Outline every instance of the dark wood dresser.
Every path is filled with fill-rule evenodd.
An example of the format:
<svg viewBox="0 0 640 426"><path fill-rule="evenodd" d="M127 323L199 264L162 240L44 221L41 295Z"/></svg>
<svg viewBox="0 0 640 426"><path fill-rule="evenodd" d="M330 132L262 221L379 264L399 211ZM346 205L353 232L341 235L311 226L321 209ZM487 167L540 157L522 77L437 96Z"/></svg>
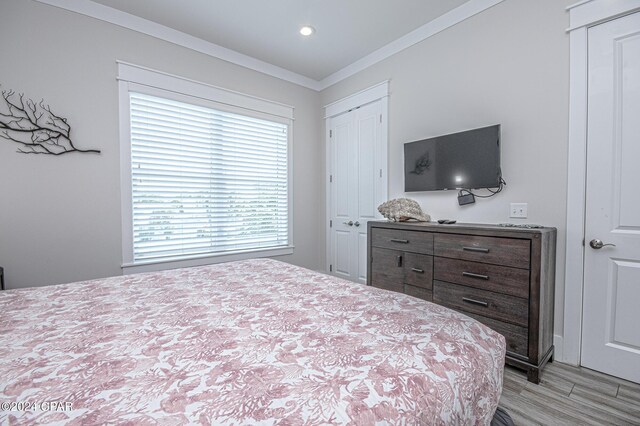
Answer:
<svg viewBox="0 0 640 426"><path fill-rule="evenodd" d="M368 285L404 293L454 309L476 319L505 336L507 345L506 363L527 371L528 381L539 383L540 372L553 355L553 326L556 228L522 228L472 224L441 225L432 223L370 221L368 225Z"/></svg>

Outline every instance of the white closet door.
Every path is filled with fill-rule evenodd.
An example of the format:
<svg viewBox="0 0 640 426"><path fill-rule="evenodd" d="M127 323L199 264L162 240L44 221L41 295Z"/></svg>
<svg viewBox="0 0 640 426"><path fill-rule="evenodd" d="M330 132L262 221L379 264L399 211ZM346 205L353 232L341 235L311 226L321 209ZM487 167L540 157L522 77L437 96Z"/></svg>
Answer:
<svg viewBox="0 0 640 426"><path fill-rule="evenodd" d="M357 131L355 156L357 157L357 185L356 192L353 197L356 201L353 212L355 233L354 238L356 246L357 260L355 277L358 282L366 283L367 261L367 224L369 220L374 220L380 217L377 208L381 201L377 199L376 184L381 178L379 171L381 169L377 161L376 154L380 151L381 110L381 102L375 102L355 110L356 115L355 119Z"/></svg>
<svg viewBox="0 0 640 426"><path fill-rule="evenodd" d="M640 199L637 188L640 181L640 38L640 12L592 27L588 34L588 119L585 251L582 357L582 365L606 373L640 383Z"/></svg>
<svg viewBox="0 0 640 426"><path fill-rule="evenodd" d="M355 168L357 161L355 154L355 110L332 118L331 135L330 139L331 147L332 170L331 187L331 261L333 274L352 281L354 274L354 267L357 257L352 246L353 221L352 216L353 210L357 200L353 199L357 182L357 172Z"/></svg>
<svg viewBox="0 0 640 426"><path fill-rule="evenodd" d="M367 259L367 224L369 220L380 218L376 207L384 200L380 200L383 167L381 151L386 149L381 140L381 101L377 101L331 118L330 154L331 162L331 237L331 256L332 272L336 275L357 282L366 283Z"/></svg>

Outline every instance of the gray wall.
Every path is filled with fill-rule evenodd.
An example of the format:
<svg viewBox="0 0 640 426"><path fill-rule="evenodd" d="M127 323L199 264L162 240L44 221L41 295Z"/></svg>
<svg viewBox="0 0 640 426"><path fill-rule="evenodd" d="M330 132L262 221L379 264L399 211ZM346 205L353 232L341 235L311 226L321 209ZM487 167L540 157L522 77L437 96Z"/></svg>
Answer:
<svg viewBox="0 0 640 426"><path fill-rule="evenodd" d="M320 188L322 171L317 161L323 154L320 138L319 97L316 92L165 42L97 20L32 1L18 0L3 0L0 4L0 83L4 89L13 89L37 100L44 99L57 114L68 118L74 142L80 147L102 149L102 155L70 154L59 157L17 154L17 144L0 138L0 265L5 268L7 287L14 288L45 285L121 274L122 259L119 164L118 95L116 78L116 60L121 60L295 106L294 143L294 255L281 257L282 260L315 269L321 266L320 210L315 207Z"/></svg>
<svg viewBox="0 0 640 426"><path fill-rule="evenodd" d="M566 211L569 45L565 30L569 25L566 7L573 0L506 0L490 9L401 52L321 92L322 105L326 105L386 79L390 79L389 120L389 198L407 196L418 201L426 212L437 218L449 218L464 222L491 223L518 222L508 217L509 203L526 201L529 205L529 217L521 222L541 224L558 228L555 334L562 334L564 283L564 246ZM403 172L403 143L439 135L497 123L502 125L502 158L503 174L508 184L502 193L490 199L478 199L475 204L459 207L455 191L404 193Z"/></svg>

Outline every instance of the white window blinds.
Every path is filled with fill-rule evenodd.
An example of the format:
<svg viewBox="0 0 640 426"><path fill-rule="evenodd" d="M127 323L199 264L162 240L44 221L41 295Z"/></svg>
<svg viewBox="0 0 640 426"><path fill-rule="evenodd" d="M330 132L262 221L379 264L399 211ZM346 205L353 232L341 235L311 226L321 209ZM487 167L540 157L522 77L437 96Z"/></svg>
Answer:
<svg viewBox="0 0 640 426"><path fill-rule="evenodd" d="M134 263L256 249L283 247L289 245L288 188L288 125L134 92L130 92L132 222Z"/></svg>

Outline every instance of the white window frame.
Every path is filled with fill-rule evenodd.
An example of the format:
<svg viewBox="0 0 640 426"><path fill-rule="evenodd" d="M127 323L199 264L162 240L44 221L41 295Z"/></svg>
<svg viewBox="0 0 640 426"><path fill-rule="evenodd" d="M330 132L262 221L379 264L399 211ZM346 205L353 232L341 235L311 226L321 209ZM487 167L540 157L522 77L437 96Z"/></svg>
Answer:
<svg viewBox="0 0 640 426"><path fill-rule="evenodd" d="M118 61L119 118L120 132L120 165L123 262L121 266L125 274L197 266L215 263L261 257L267 257L293 254L293 157L292 152L294 108L290 106L199 82L128 63ZM220 110L278 122L288 125L287 157L288 227L288 243L285 247L269 248L261 248L194 255L172 260L154 260L134 262L133 248L132 196L131 165L130 92L142 93Z"/></svg>

